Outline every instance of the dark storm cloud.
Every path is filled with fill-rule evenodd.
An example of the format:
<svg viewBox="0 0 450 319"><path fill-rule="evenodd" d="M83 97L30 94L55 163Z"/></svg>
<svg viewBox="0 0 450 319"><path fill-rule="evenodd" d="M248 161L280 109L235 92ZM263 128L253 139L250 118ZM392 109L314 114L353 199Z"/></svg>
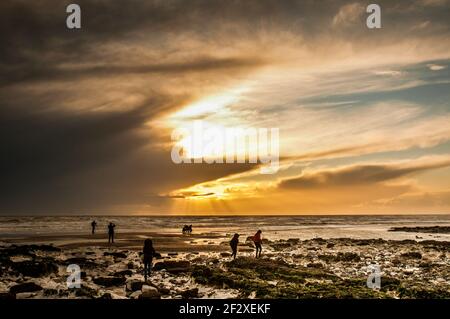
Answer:
<svg viewBox="0 0 450 319"><path fill-rule="evenodd" d="M302 189L306 190L327 187L340 187L360 185L370 185L376 183L384 182L428 170L450 166L450 162L448 159L443 161L439 161L435 163L420 164L408 166L392 165L387 164L383 165L357 165L335 170L326 170L313 173L308 173L299 177L286 179L279 183L279 187L291 189Z"/></svg>
<svg viewBox="0 0 450 319"><path fill-rule="evenodd" d="M66 13L64 8L73 1L43 0L36 1L16 0L5 0L0 2L0 37L2 41L0 48L0 71L2 84L23 79L36 78L46 80L46 76L52 77L61 72L59 66L64 63L114 62L115 56L101 50L100 45L115 44L126 45L138 41L155 49L169 47L168 53L179 50L175 43L171 43L173 35L183 35L187 38L195 38L208 42L217 42L225 48L234 46L241 40L256 40L260 31L289 32L307 41L312 41L322 35L329 35L358 40L365 46L368 29L354 24L361 24L363 19L352 19L342 28L330 26L335 16L348 4L358 3L362 8L370 2L334 1L272 0L223 1L219 0L152 1L134 0L124 1L80 0L76 2L82 7L82 30L68 30L65 26ZM407 30L404 26L411 27L421 22L432 20L434 25L440 25L439 33L448 31L447 17L439 3L430 6L426 1L416 1L416 5L409 3L392 3L392 1L379 1L383 9L383 21L389 28L389 33L397 32L403 35ZM194 61L194 66L204 63L211 65L212 57L207 56L203 63L198 56ZM427 28L423 30L416 30L414 36L427 36L433 29ZM377 34L371 34L371 41L378 40L382 37L388 37L385 31ZM233 61L227 58L225 61L217 60L218 65L225 62L230 67ZM420 19L414 20L413 10L420 11ZM235 57L239 66L246 57ZM134 66L114 66L120 70L128 69ZM148 68L153 69L160 61L154 61ZM79 72L89 71L83 66ZM104 69L100 68L98 73L105 73ZM131 50L128 54L136 53Z"/></svg>
<svg viewBox="0 0 450 319"><path fill-rule="evenodd" d="M113 206L141 205L152 204L152 195L250 169L252 165L209 165L177 166L170 161L170 149L161 148L161 144L170 142L169 135L147 128L146 123L160 115L185 103L184 98L165 95L152 87L153 78L145 76L156 73L165 76L179 76L191 72L210 72L257 66L261 61L247 57L216 57L200 52L184 59L157 61L150 59L136 63L132 58L116 61L117 56L99 49L99 45L111 45L115 48L126 48L128 41L149 46L162 58L166 53L158 47L164 42L164 32L187 31L186 19L195 19L198 10L190 11L186 9L196 5L194 1L173 5L169 2L135 1L78 1L82 8L83 31L68 30L65 26L67 1L1 1L0 6L0 35L2 42L0 49L0 82L3 87L0 92L0 142L2 146L0 193L0 213L77 213L83 210L118 212ZM114 110L94 111L106 100L102 97L114 93L105 88L96 92L88 87L99 77L113 80L119 88L122 75L131 75L138 82L133 90L122 88L120 93L126 97L127 93L146 92L147 98L132 107L121 108L122 101L113 101ZM91 95L91 107L82 105L86 93ZM47 86L50 81L57 83L64 81L64 88ZM79 107L73 110L65 106L67 99ZM88 89L81 87L79 80L86 80ZM207 8L206 3L196 2L201 7ZM204 27L197 22L197 29ZM145 37L141 43L139 37Z"/></svg>
<svg viewBox="0 0 450 319"><path fill-rule="evenodd" d="M8 214L12 212L34 213L77 212L88 210L98 211L100 207L111 212L113 205L128 204L142 205L151 204L150 194L186 186L233 173L251 169L251 165L215 165L199 166L195 165L179 166L172 163L170 157L170 150L162 149L155 145L161 138L151 134L143 135L140 130L155 106L162 105L162 100L150 101L138 108L128 111L95 114L83 113L76 115L51 111L23 113L2 108L0 120L0 142L2 146L0 191L1 213Z"/></svg>
<svg viewBox="0 0 450 319"><path fill-rule="evenodd" d="M70 79L78 74L102 75L114 73L133 72L145 73L150 72L170 72L241 66L254 65L256 61L239 57L219 58L199 55L184 63L180 62L160 63L154 61L149 65L112 65L105 67L84 67L66 72L59 67L62 63L117 62L106 53L99 50L99 45L115 44L126 45L127 41L137 41L143 37L142 45L154 45L155 50L169 40L169 35L177 32L184 33L193 32L199 34L203 32L213 32L213 28L218 25L218 19L223 19L223 4L219 2L192 1L168 2L132 0L125 3L121 1L105 1L93 0L76 2L82 7L82 30L68 30L65 25L66 14L65 7L71 2L50 0L32 1L7 1L0 2L0 36L2 43L0 50L0 67L1 81L3 85L29 79L46 80L55 78L62 79ZM244 15L239 18L244 21Z"/></svg>
<svg viewBox="0 0 450 319"><path fill-rule="evenodd" d="M0 86L10 85L16 82L33 81L39 81L44 78L48 81L72 81L87 78L92 78L124 75L129 74L133 75L157 73L169 74L173 73L190 72L203 72L203 71L239 68L254 67L262 64L262 61L256 59L234 58L215 58L203 57L203 58L183 63L164 63L149 65L133 65L82 67L67 70L56 66L52 67L37 67L27 72L21 72L13 67L5 67L0 77Z"/></svg>
<svg viewBox="0 0 450 319"><path fill-rule="evenodd" d="M107 112L80 111L76 112L59 109L47 101L58 101L59 95L44 99L22 98L16 102L8 96L0 101L0 142L2 146L2 156L0 160L0 214L20 213L27 214L98 212L125 212L113 207L123 205L153 205L152 195L231 174L251 169L252 165L176 165L171 162L170 149L163 149L159 144L171 142L168 135L161 135L145 127L147 121L180 101L167 96L155 96L132 109ZM27 107L22 103L30 103Z"/></svg>

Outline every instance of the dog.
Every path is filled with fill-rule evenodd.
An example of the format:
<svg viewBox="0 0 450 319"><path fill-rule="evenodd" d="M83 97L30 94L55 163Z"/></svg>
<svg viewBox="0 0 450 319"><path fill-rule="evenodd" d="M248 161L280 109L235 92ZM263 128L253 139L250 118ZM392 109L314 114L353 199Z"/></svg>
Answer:
<svg viewBox="0 0 450 319"><path fill-rule="evenodd" d="M192 225L184 225L182 229L182 233L185 234L191 234L192 232Z"/></svg>

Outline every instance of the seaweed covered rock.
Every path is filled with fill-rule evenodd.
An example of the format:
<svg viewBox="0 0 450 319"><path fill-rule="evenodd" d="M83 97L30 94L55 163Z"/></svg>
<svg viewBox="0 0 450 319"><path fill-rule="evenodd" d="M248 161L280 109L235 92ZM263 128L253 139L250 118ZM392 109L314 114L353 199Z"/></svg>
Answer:
<svg viewBox="0 0 450 319"><path fill-rule="evenodd" d="M182 292L181 291L181 296L185 299L198 298L199 296L199 290L198 288L194 288L192 289L188 289Z"/></svg>
<svg viewBox="0 0 450 319"><path fill-rule="evenodd" d="M11 263L10 266L12 269L26 276L37 278L40 277L45 276L58 271L58 266L54 263L52 259L41 259L43 260L24 261Z"/></svg>
<svg viewBox="0 0 450 319"><path fill-rule="evenodd" d="M127 258L127 254L124 252L104 252L104 256L111 256L117 258Z"/></svg>
<svg viewBox="0 0 450 319"><path fill-rule="evenodd" d="M23 283L12 286L9 291L10 293L15 294L27 292L34 292L39 291L43 289L42 287L33 282L25 282L27 283Z"/></svg>
<svg viewBox="0 0 450 319"><path fill-rule="evenodd" d="M432 233L441 233L446 234L450 233L450 226L428 226L422 227L424 226L420 227L393 227L389 229L389 231L394 232L407 232Z"/></svg>
<svg viewBox="0 0 450 319"><path fill-rule="evenodd" d="M418 252L405 252L407 253L403 253L402 252L401 257L405 258L414 259L420 259L422 258L422 254Z"/></svg>
<svg viewBox="0 0 450 319"><path fill-rule="evenodd" d="M64 265L76 264L77 265L81 267L79 268L86 269L90 269L98 267L98 264L92 259L87 258L83 257L71 257L73 258L69 258L64 261L63 262Z"/></svg>
<svg viewBox="0 0 450 319"><path fill-rule="evenodd" d="M79 297L83 297L92 298L96 297L97 293L98 292L94 289L85 285L81 285L81 286L82 287L73 289L75 292L75 296Z"/></svg>
<svg viewBox="0 0 450 319"><path fill-rule="evenodd" d="M127 281L126 285L126 289L133 292L136 291L141 290L143 285L146 284L142 281L133 279L134 280L131 280Z"/></svg>
<svg viewBox="0 0 450 319"><path fill-rule="evenodd" d="M93 282L98 285L100 285L106 287L119 286L124 285L126 281L125 277L119 276L120 277L110 276L104 276L106 277L101 277L93 278Z"/></svg>
<svg viewBox="0 0 450 319"><path fill-rule="evenodd" d="M46 252L59 252L62 250L61 249L52 245L48 245L42 244L44 245L12 245L3 249L1 249L1 255L6 256L15 256L19 255L30 256L35 256L35 252L37 251Z"/></svg>
<svg viewBox="0 0 450 319"><path fill-rule="evenodd" d="M134 273L130 270L120 270L122 271L115 272L114 275L116 277L123 276L121 277L126 276L130 276Z"/></svg>
<svg viewBox="0 0 450 319"><path fill-rule="evenodd" d="M402 298L426 299L449 299L450 297L450 291L437 287L435 288L437 289L432 289L421 287L414 286L410 287L401 287L399 290L399 296Z"/></svg>
<svg viewBox="0 0 450 319"><path fill-rule="evenodd" d="M319 255L318 258L327 262L340 262L338 261L347 262L355 262L360 261L360 257L357 253L347 252L340 252L336 255Z"/></svg>
<svg viewBox="0 0 450 319"><path fill-rule="evenodd" d="M366 287L366 279L362 278L357 280L345 280L322 269L310 268L292 265L282 260L261 259L247 258L239 258L225 264L226 268L225 270L217 266L212 267L203 265L197 265L193 267L192 275L196 282L202 284L215 286L220 288L227 287L239 290L242 298L253 294L258 298L329 298L333 297L342 298L368 298L376 296L383 293L371 290Z"/></svg>

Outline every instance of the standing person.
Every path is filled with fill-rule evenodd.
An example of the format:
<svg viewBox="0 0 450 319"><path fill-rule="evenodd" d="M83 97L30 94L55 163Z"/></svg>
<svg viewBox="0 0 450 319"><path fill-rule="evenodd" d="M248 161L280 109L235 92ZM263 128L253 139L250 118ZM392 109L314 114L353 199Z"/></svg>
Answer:
<svg viewBox="0 0 450 319"><path fill-rule="evenodd" d="M92 234L95 234L95 231L97 224L95 220L94 219L91 223L92 230Z"/></svg>
<svg viewBox="0 0 450 319"><path fill-rule="evenodd" d="M256 258L260 257L261 256L262 246L262 239L261 235L262 231L260 230L258 230L256 234L253 236L253 240L256 248ZM258 253L259 251L259 255Z"/></svg>
<svg viewBox="0 0 450 319"><path fill-rule="evenodd" d="M237 249L239 241L239 234L235 233L233 237L230 242L230 244L232 251L232 255L233 259L235 259L237 254Z"/></svg>
<svg viewBox="0 0 450 319"><path fill-rule="evenodd" d="M116 225L111 222L110 222L108 226L108 234L109 238L108 239L108 243L114 243L114 233Z"/></svg>
<svg viewBox="0 0 450 319"><path fill-rule="evenodd" d="M151 274L152 261L153 257L158 255L160 254L156 253L151 239L146 239L144 242L143 253L144 273L145 282L147 280L147 276Z"/></svg>

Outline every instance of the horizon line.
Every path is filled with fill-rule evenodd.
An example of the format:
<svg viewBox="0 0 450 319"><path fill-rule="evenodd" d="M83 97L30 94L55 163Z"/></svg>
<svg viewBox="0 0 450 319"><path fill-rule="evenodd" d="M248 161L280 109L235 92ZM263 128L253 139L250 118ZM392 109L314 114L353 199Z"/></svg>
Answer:
<svg viewBox="0 0 450 319"><path fill-rule="evenodd" d="M0 214L0 218L6 218L11 217L15 218L26 217L169 217L240 217L341 217L370 216L441 216L450 215L450 212L444 212L442 213L370 213L338 214L222 214L218 215L214 214L34 214L4 215Z"/></svg>

